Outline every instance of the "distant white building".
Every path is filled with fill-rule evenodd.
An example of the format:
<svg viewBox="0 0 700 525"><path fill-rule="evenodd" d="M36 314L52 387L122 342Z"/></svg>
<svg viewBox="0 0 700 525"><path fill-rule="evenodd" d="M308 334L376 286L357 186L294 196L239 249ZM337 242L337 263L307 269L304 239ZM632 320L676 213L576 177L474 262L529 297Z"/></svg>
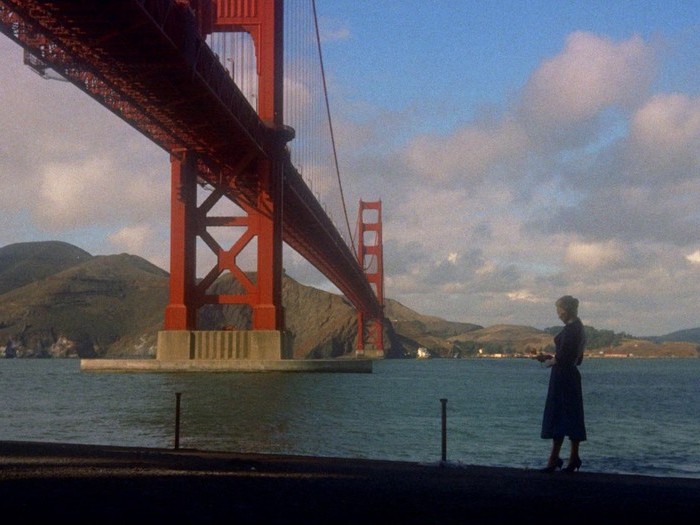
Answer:
<svg viewBox="0 0 700 525"><path fill-rule="evenodd" d="M420 359L424 359L432 357L431 356L427 348L423 347L419 347L417 350L416 358Z"/></svg>

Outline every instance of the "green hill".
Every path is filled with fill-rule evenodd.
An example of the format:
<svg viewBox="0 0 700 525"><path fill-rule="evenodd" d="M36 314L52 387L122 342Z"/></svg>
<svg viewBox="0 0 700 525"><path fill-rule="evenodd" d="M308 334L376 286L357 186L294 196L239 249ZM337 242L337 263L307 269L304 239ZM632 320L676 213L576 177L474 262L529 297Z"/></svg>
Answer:
<svg viewBox="0 0 700 525"><path fill-rule="evenodd" d="M162 319L163 311L162 306L167 299L168 277L167 273L142 259L131 255L91 256L85 252L74 252L83 259L72 265L58 263L56 272L50 273L46 263L52 260L65 262L63 249L55 258L50 256L51 244L36 252L41 254L42 265L33 265L29 258L26 265L40 277L28 284L14 288L0 296L0 341L12 340L12 347L27 348L32 356L73 355L87 357L101 354L126 333L143 330Z"/></svg>
<svg viewBox="0 0 700 525"><path fill-rule="evenodd" d="M700 344L700 327L698 328L688 329L684 330L676 331L663 336L654 337L649 339L658 342L670 342L674 341L679 342L679 341Z"/></svg>
<svg viewBox="0 0 700 525"><path fill-rule="evenodd" d="M86 261L92 257L89 253L79 248L67 243L56 241L46 242L29 242L13 244L0 248L0 294L39 280Z"/></svg>

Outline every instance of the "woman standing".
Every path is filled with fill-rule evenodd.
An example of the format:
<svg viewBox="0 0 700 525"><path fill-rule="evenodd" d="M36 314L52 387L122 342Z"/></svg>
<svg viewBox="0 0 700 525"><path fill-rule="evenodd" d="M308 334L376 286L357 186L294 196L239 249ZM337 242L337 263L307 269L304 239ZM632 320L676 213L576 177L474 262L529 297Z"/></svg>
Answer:
<svg viewBox="0 0 700 525"><path fill-rule="evenodd" d="M565 435L569 437L571 446L569 461L563 471L572 472L580 468L579 444L586 439L581 381L581 377L577 367L581 364L586 341L583 324L578 316L578 299L568 295L558 299L555 304L558 317L566 326L554 337L555 355L538 358L551 368L548 390L542 423L541 438L552 440L552 447L547 465L541 471L550 472L563 467L563 462L559 455Z"/></svg>

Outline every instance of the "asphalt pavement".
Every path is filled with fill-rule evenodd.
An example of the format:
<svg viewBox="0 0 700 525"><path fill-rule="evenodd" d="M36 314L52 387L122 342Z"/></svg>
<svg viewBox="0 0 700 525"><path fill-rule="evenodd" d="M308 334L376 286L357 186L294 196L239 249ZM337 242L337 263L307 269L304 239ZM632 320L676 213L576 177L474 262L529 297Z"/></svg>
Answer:
<svg viewBox="0 0 700 525"><path fill-rule="evenodd" d="M535 470L486 467L438 462L432 464L340 458L227 453L184 449L161 449L30 442L0 441L0 501L4 515L19 517L21 522L44 523L51 521L78 523L179 523L380 524L467 524L556 523L561 524L696 523L700 515L700 479L639 476L586 472L546 474Z"/></svg>

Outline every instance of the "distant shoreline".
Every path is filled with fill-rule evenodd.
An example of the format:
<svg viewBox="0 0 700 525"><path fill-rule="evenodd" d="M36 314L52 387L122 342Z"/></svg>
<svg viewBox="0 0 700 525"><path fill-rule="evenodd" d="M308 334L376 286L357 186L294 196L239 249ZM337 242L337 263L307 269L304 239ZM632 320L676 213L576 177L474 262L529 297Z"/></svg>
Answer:
<svg viewBox="0 0 700 525"><path fill-rule="evenodd" d="M657 355L639 355L617 354L607 354L603 355L595 354L585 354L583 359L698 359L700 355L696 356ZM460 357L446 357L410 358L409 359L423 360L438 359L453 359L472 360L489 359L493 360L506 359L530 359L534 360L534 356L519 354L496 354L494 355L483 355Z"/></svg>
<svg viewBox="0 0 700 525"><path fill-rule="evenodd" d="M453 359L472 360L489 359L493 360L504 359L534 359L533 355L519 354L481 354L483 355L467 356L462 357L458 356L448 357L436 356L416 357L390 358L378 359L381 360L420 360L443 359ZM700 355L691 356L687 355L639 355L614 353L616 354L584 354L584 359L699 359ZM40 357L36 356L26 357L15 356L11 357L7 356L0 356L0 360L79 360L83 358L72 355L70 356L44 356ZM155 359L155 357L123 357L124 360ZM98 357L92 359L112 359L107 357ZM337 359L349 359L345 356L336 358ZM298 359L302 361L305 359Z"/></svg>

